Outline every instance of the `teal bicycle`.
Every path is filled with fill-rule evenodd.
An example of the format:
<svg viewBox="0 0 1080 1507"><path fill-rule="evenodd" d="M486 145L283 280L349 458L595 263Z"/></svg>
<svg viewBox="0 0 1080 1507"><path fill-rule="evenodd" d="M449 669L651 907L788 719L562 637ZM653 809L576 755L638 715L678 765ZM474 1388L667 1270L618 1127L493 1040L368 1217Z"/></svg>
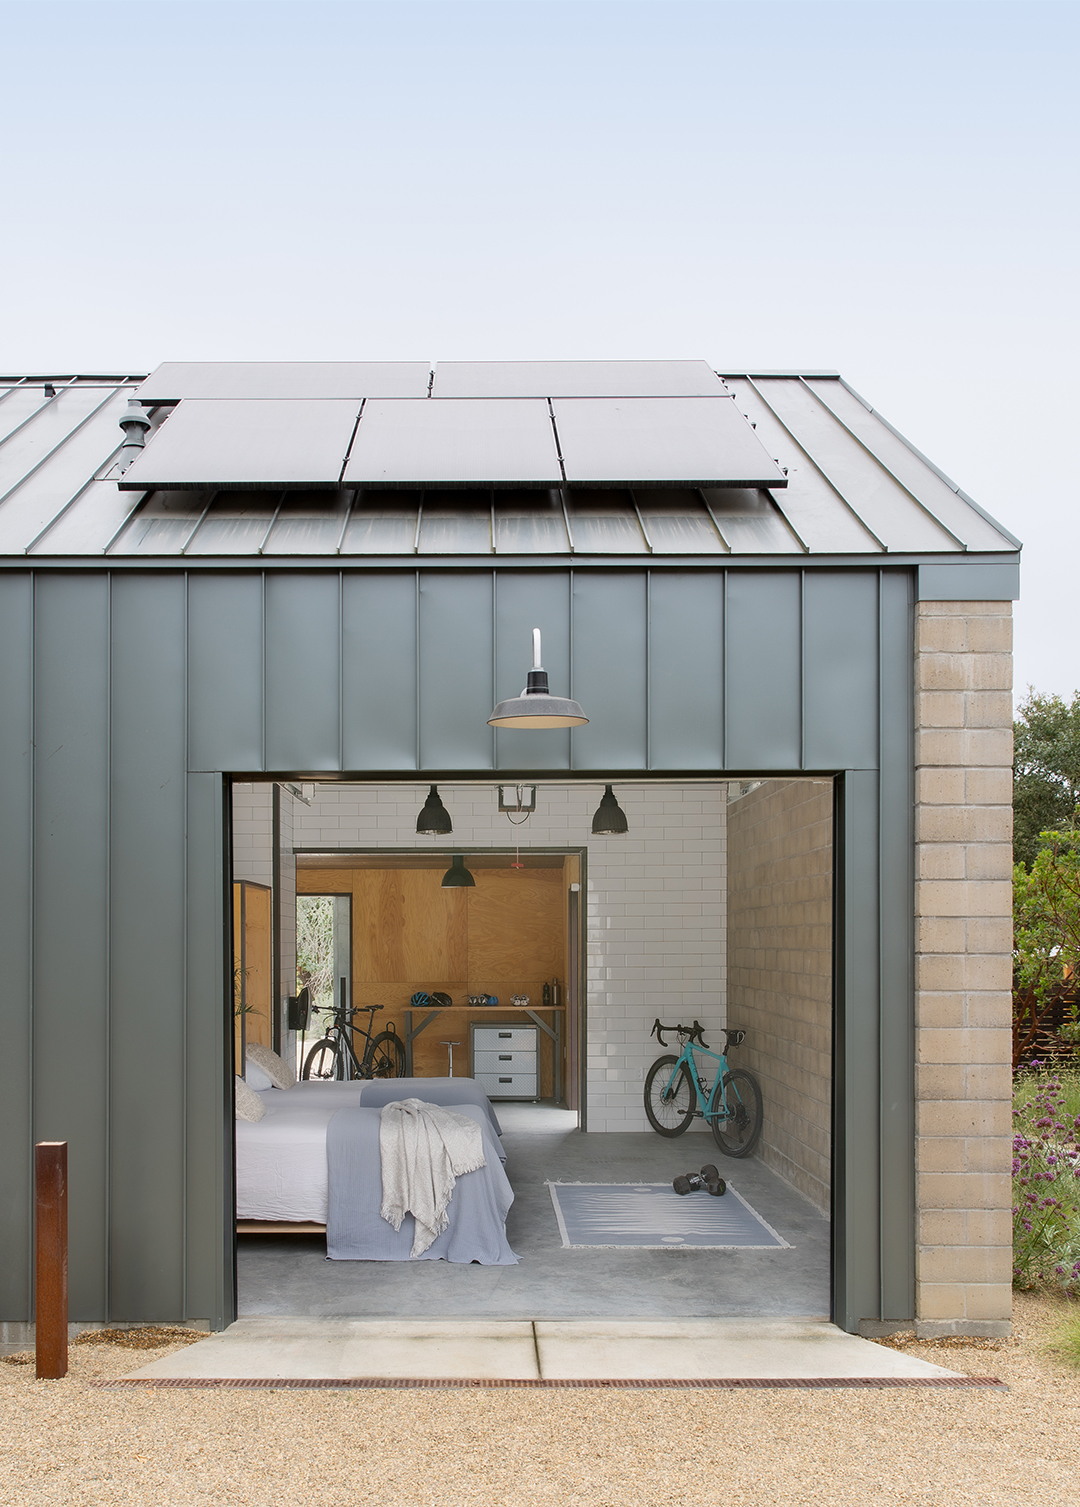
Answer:
<svg viewBox="0 0 1080 1507"><path fill-rule="evenodd" d="M704 1117L720 1150L729 1157L747 1157L760 1139L763 1122L762 1093L757 1079L747 1069L728 1069L727 1052L743 1043L745 1031L724 1029L725 1045L722 1054L709 1049L703 1038L703 1028L696 1019L691 1026L662 1026L657 1017L651 1032L662 1046L669 1046L662 1033L674 1031L679 1037L681 1052L659 1057L650 1068L645 1081L644 1104L650 1124L661 1135L672 1138L685 1132L695 1117ZM711 1088L695 1057L695 1047L718 1064Z"/></svg>

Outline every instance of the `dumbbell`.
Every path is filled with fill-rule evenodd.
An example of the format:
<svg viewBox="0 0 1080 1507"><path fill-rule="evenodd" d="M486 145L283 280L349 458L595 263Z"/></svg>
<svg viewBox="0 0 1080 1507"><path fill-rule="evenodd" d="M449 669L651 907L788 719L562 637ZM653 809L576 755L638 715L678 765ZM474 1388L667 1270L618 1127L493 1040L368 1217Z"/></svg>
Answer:
<svg viewBox="0 0 1080 1507"><path fill-rule="evenodd" d="M700 1173L694 1173L678 1176L673 1180L673 1187L677 1194L684 1195L704 1189L712 1196L722 1196L726 1191L727 1185L714 1164L707 1164L701 1168Z"/></svg>

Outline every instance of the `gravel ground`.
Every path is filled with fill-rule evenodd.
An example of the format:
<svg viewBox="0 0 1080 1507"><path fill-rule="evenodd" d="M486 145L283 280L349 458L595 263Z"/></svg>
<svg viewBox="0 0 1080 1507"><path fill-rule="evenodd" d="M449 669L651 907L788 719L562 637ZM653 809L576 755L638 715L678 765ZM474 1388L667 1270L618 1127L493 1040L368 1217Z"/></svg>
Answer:
<svg viewBox="0 0 1080 1507"><path fill-rule="evenodd" d="M369 1503L374 1507L516 1507L551 1502L563 1507L653 1507L664 1504L854 1504L1080 1504L1080 1375L1046 1353L1046 1342L1063 1310L1053 1298L1019 1295L1015 1338L993 1346L904 1345L914 1354L971 1374L999 1376L1011 1392L556 1392L500 1393L108 1391L87 1388L89 1378L122 1375L172 1347L133 1353L113 1344L71 1347L71 1375L61 1382L36 1381L32 1366L0 1365L0 1503L36 1507L124 1504L133 1507L281 1507Z"/></svg>

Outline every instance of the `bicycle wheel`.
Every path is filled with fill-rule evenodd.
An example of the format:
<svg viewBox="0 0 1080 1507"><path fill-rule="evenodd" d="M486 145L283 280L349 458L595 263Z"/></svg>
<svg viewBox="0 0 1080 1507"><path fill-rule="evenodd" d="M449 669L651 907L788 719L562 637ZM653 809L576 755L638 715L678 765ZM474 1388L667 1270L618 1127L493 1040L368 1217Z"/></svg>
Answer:
<svg viewBox="0 0 1080 1507"><path fill-rule="evenodd" d="M763 1124L762 1094L757 1080L749 1071L737 1069L725 1074L723 1081L728 1113L725 1118L722 1111L710 1122L716 1146L727 1156L741 1158L749 1155L759 1140Z"/></svg>
<svg viewBox="0 0 1080 1507"><path fill-rule="evenodd" d="M668 1094L667 1088L674 1066L680 1060L677 1056L670 1054L656 1060L648 1072L644 1090L644 1105L650 1124L661 1136L674 1137L686 1131L692 1121L696 1095L684 1065Z"/></svg>
<svg viewBox="0 0 1080 1507"><path fill-rule="evenodd" d="M344 1079L344 1064L339 1044L329 1038L324 1038L314 1044L308 1053L303 1065L302 1081L340 1081Z"/></svg>
<svg viewBox="0 0 1080 1507"><path fill-rule="evenodd" d="M363 1066L366 1074L373 1078L395 1078L404 1076L406 1061L404 1046L401 1040L394 1032L384 1031L374 1038L365 1054Z"/></svg>

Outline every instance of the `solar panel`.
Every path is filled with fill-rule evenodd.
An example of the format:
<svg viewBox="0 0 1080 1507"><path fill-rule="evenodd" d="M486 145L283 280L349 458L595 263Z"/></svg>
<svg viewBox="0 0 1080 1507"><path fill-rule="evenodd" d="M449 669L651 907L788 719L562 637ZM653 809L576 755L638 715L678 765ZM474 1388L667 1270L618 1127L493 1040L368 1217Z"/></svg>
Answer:
<svg viewBox="0 0 1080 1507"><path fill-rule="evenodd" d="M345 486L404 486L527 485L558 486L561 476L547 404L541 400L452 400L413 402L370 400L365 406L344 478Z"/></svg>
<svg viewBox="0 0 1080 1507"><path fill-rule="evenodd" d="M428 392L431 368L429 362L327 362L323 363L255 362L166 362L159 366L136 391L140 401L146 404L172 403L186 399L362 399L366 397L425 397Z"/></svg>
<svg viewBox="0 0 1080 1507"><path fill-rule="evenodd" d="M730 398L555 399L553 405L567 480L571 484L601 484L617 482L631 486L671 485L757 487L784 487L787 480Z"/></svg>
<svg viewBox="0 0 1080 1507"><path fill-rule="evenodd" d="M663 360L659 361L531 361L503 362L441 362L436 365L432 397L440 398L691 396L721 395L724 391L723 383L704 360Z"/></svg>
<svg viewBox="0 0 1080 1507"><path fill-rule="evenodd" d="M156 433L120 482L122 489L177 488L281 487L337 485L361 405L352 400L232 401L184 400Z"/></svg>

